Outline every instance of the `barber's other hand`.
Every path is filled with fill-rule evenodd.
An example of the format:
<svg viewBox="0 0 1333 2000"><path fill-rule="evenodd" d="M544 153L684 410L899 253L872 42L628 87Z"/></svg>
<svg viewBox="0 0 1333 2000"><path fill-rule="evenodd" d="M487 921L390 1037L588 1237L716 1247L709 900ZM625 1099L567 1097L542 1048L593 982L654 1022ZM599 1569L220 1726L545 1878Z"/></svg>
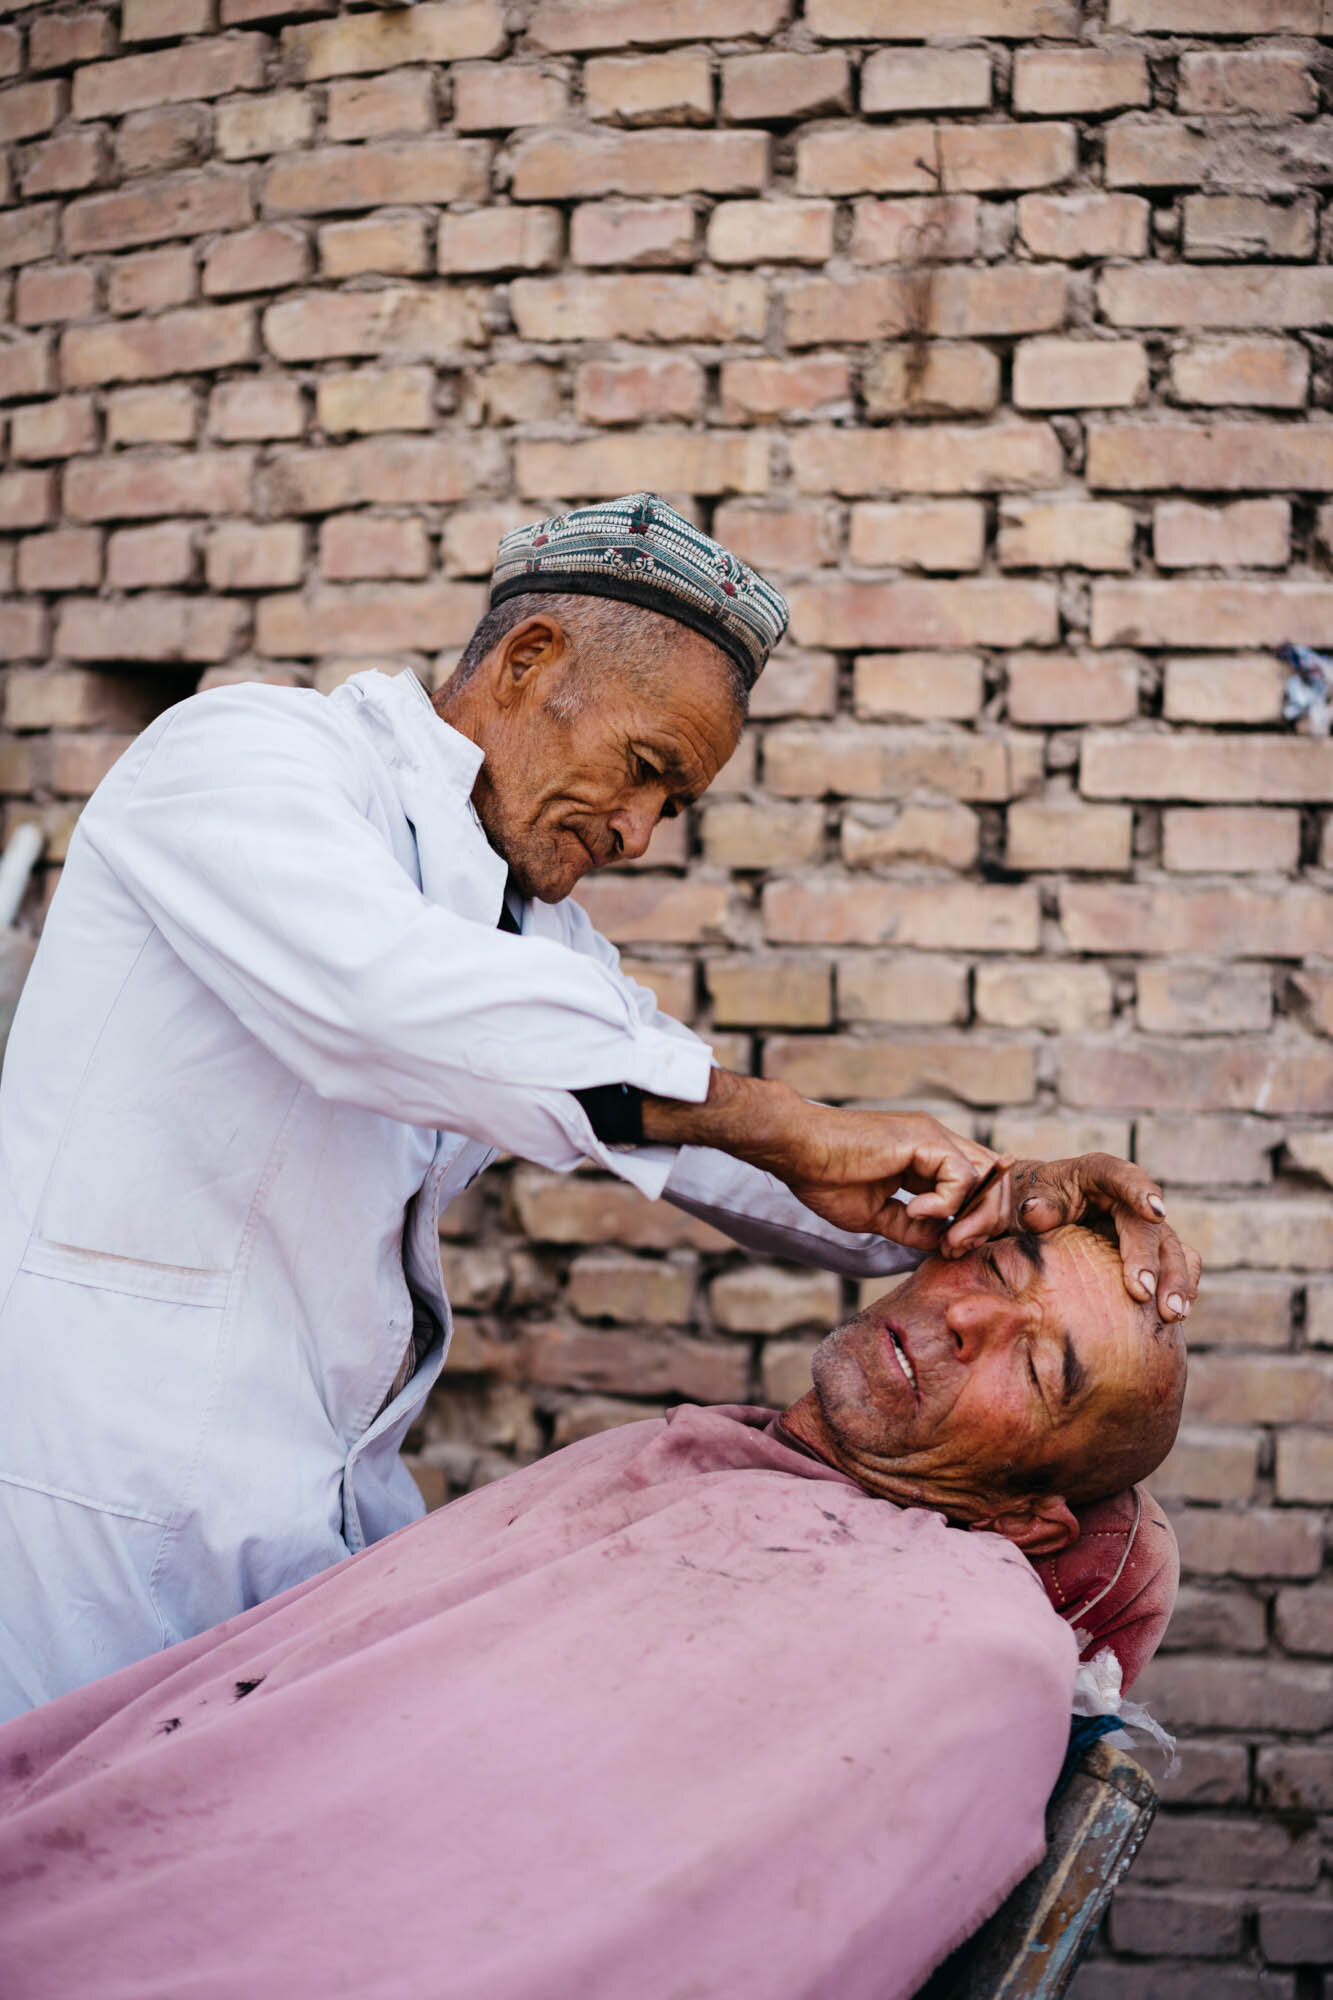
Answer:
<svg viewBox="0 0 1333 2000"><path fill-rule="evenodd" d="M1126 1290L1141 1304L1155 1297L1159 1314L1166 1320L1184 1319L1198 1292L1200 1264L1197 1254L1183 1245L1164 1219L1165 1205L1161 1189L1141 1167L1103 1152L1050 1162L1026 1161L1017 1164L1009 1178L1011 1209L1002 1232L1022 1230L1040 1233L1080 1220L1089 1209L1106 1213L1114 1220L1124 1266ZM971 1215L948 1233L942 1248L945 1255L959 1255L983 1238Z"/></svg>

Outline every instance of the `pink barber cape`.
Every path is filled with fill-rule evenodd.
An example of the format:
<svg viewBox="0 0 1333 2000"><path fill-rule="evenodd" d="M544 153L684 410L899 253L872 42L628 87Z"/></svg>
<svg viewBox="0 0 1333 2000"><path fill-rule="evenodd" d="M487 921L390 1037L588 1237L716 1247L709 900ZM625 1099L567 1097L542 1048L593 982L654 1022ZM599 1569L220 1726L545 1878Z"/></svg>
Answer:
<svg viewBox="0 0 1333 2000"><path fill-rule="evenodd" d="M1076 1645L1025 1559L1002 1540L877 1500L768 1433L769 1411L685 1408L580 1443L439 1511L250 1613L15 1720L0 1730L0 1990L10 2000L326 2000L893 2000L913 1993L937 1961L982 1921L1043 1851L1043 1810L1066 1748Z"/></svg>

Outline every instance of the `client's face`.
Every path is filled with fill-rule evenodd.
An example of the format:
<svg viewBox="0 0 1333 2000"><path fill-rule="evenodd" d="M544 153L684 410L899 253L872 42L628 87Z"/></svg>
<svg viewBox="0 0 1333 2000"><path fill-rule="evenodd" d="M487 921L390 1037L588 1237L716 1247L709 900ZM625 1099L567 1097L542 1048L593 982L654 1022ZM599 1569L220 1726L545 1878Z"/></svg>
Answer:
<svg viewBox="0 0 1333 2000"><path fill-rule="evenodd" d="M1041 1237L1016 1236L989 1243L956 1261L930 1257L905 1281L827 1336L812 1359L813 1391L782 1418L785 1427L876 1494L910 1504L940 1506L953 1520L999 1528L1035 1554L1073 1538L1074 1526L1068 1505L1125 1487L1154 1468L1173 1442L1184 1380L1184 1350L1179 1335L1126 1293L1118 1252L1092 1231L1067 1227Z"/></svg>

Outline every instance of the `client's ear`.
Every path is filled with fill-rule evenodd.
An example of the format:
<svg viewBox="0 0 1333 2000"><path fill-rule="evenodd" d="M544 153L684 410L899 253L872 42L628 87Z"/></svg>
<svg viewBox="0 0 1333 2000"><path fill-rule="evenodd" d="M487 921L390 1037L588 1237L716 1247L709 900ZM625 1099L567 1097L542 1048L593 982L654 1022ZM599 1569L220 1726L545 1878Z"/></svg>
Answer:
<svg viewBox="0 0 1333 2000"><path fill-rule="evenodd" d="M1035 1560L1058 1553L1078 1539L1079 1529L1077 1521L1064 1499L1058 1495L1042 1495L1016 1500L1003 1509L969 1523L970 1530L984 1530L1000 1534L1020 1548L1029 1558Z"/></svg>

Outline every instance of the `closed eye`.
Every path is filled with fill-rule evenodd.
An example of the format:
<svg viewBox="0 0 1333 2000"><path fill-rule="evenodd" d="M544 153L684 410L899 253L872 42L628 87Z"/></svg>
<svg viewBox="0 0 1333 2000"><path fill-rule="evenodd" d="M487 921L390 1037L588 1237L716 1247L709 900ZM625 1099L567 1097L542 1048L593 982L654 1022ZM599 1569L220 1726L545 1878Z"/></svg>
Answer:
<svg viewBox="0 0 1333 2000"><path fill-rule="evenodd" d="M648 787L664 785L666 781L662 772L639 753L635 753L635 762L637 783L641 786ZM668 796L664 801L660 813L661 819L671 819L677 817L679 809L675 801Z"/></svg>

